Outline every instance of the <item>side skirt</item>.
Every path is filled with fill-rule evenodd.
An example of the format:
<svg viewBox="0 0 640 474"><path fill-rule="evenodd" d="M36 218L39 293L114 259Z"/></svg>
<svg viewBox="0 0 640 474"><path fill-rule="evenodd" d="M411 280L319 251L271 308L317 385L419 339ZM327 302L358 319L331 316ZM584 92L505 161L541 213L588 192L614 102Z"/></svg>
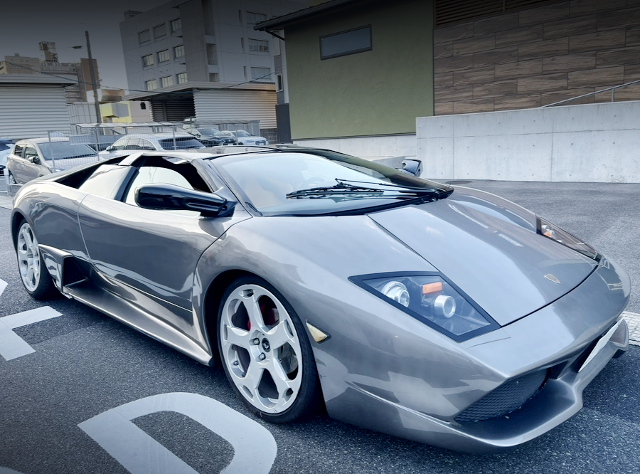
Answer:
<svg viewBox="0 0 640 474"><path fill-rule="evenodd" d="M179 351L205 365L212 365L213 358L194 341L181 333L171 326L116 296L99 288L88 280L69 287L64 287L63 294L99 311Z"/></svg>

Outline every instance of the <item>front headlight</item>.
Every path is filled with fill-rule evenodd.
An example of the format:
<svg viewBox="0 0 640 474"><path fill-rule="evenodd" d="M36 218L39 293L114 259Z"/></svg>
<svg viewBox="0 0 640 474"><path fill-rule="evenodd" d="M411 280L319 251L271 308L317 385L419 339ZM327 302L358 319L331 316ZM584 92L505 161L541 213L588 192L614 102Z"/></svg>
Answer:
<svg viewBox="0 0 640 474"><path fill-rule="evenodd" d="M384 300L413 317L432 327L440 332L457 341L463 341L498 328L498 324L466 295L462 291L440 274L410 273L406 274L366 275L349 278L359 286Z"/></svg>
<svg viewBox="0 0 640 474"><path fill-rule="evenodd" d="M591 247L576 237L572 235L555 225L537 216L537 233L553 240L582 254L594 260L598 260L599 256L597 252Z"/></svg>

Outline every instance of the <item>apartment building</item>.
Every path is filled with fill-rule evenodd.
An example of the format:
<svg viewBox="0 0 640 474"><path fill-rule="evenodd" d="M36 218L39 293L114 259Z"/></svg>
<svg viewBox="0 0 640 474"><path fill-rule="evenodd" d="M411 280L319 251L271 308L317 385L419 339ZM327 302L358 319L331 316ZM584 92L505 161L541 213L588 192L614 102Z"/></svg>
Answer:
<svg viewBox="0 0 640 474"><path fill-rule="evenodd" d="M146 12L126 11L124 20L120 25L130 96L132 100L151 100L155 120L179 120L192 116L209 119L261 119L261 128L275 128L276 83L274 60L277 39L265 32L255 31L253 27L259 22L303 8L308 2L286 0L238 1L216 0L174 0Z"/></svg>

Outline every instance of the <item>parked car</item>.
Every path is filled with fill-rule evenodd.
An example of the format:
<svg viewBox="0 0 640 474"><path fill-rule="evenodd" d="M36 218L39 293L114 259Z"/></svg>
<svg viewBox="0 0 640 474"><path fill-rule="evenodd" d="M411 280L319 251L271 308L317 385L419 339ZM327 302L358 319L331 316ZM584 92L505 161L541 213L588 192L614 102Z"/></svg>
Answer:
<svg viewBox="0 0 640 474"><path fill-rule="evenodd" d="M238 145L268 145L269 143L266 138L258 136L253 136L248 132L244 130L238 130L230 132L236 137Z"/></svg>
<svg viewBox="0 0 640 474"><path fill-rule="evenodd" d="M4 171L6 166L7 160L8 155L12 153L15 146L13 140L9 139L0 139L0 175L4 175Z"/></svg>
<svg viewBox="0 0 640 474"><path fill-rule="evenodd" d="M518 445L546 433L581 410L583 390L609 362L629 349L628 327L621 315L630 298L630 279L623 269L587 244L530 211L497 196L469 188L445 186L377 163L326 150L300 148L264 150L231 155L187 152L145 152L46 177L24 186L15 196L10 226L22 283L32 298L43 299L60 292L123 322L206 365L220 364L236 394L262 420L282 423L299 419L324 406L331 417L381 432L451 449L482 452Z"/></svg>
<svg viewBox="0 0 640 474"><path fill-rule="evenodd" d="M12 153L8 155L6 169L10 184L22 184L42 176L74 167L86 163L88 158L92 161L98 160L95 151L86 144L70 142L67 137L56 137L51 139L47 138L41 138L21 140L16 143Z"/></svg>
<svg viewBox="0 0 640 474"><path fill-rule="evenodd" d="M231 134L212 127L200 127L189 124L183 126L184 130L192 135L200 141L204 146L209 147L236 144L236 138Z"/></svg>
<svg viewBox="0 0 640 474"><path fill-rule="evenodd" d="M100 159L107 159L120 156L125 156L137 151L151 151L176 150L198 148L204 148L204 145L190 134L186 133L177 133L168 132L164 133L127 135L117 140L103 151L99 153Z"/></svg>

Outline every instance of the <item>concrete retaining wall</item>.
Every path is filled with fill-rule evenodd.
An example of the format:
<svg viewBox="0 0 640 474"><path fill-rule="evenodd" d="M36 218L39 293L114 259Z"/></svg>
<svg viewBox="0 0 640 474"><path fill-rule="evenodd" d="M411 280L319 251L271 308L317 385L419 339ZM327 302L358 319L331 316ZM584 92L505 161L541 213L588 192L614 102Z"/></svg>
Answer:
<svg viewBox="0 0 640 474"><path fill-rule="evenodd" d="M423 161L423 176L438 179L484 179L530 181L613 182L640 183L640 101L554 107L497 112L427 117L417 118L417 158Z"/></svg>
<svg viewBox="0 0 640 474"><path fill-rule="evenodd" d="M340 138L293 140L296 145L330 149L355 156L370 159L376 158L404 156L405 157L412 157L416 156L416 135L412 134L405 135L396 135Z"/></svg>

